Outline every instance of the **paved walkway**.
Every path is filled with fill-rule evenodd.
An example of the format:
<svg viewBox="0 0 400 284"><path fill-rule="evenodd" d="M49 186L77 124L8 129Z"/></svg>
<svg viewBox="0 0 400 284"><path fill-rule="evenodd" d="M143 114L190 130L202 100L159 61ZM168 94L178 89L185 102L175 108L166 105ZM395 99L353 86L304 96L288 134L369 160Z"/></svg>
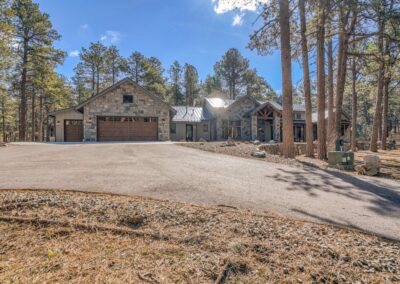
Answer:
<svg viewBox="0 0 400 284"><path fill-rule="evenodd" d="M167 143L138 144L122 143L100 144L81 144L22 144L0 147L0 188L66 189L138 195L208 205L222 204L246 208L273 210L282 214L304 219L352 227L388 237L400 239L400 183L390 180L351 176L334 171L326 171L314 169L305 169L200 151Z"/></svg>

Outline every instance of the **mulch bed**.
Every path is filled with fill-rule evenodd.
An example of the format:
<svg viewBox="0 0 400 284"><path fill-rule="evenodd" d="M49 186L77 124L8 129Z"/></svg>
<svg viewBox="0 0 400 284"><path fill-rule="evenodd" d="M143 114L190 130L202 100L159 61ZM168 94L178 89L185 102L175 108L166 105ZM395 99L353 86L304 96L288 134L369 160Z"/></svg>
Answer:
<svg viewBox="0 0 400 284"><path fill-rule="evenodd" d="M359 232L332 226L294 220L282 217L225 207L204 207L137 197L58 191L1 190L0 195L0 283L96 283L244 283L387 283L400 281L400 242L387 240Z"/></svg>

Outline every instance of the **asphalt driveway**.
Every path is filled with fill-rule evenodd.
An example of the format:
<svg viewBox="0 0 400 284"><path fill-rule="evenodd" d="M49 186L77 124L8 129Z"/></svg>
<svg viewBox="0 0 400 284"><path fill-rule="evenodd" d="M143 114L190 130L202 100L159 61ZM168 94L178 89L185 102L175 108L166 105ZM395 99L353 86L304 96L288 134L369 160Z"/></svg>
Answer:
<svg viewBox="0 0 400 284"><path fill-rule="evenodd" d="M204 205L227 205L245 208L271 210L282 214L304 219L352 227L391 238L400 239L400 183L390 180L351 176L333 171L325 171L312 168L300 168L236 157L210 153L166 143L138 144L116 143L114 144L34 144L14 145L0 148L0 189L16 189L20 188L41 189L66 189L127 194L174 200Z"/></svg>

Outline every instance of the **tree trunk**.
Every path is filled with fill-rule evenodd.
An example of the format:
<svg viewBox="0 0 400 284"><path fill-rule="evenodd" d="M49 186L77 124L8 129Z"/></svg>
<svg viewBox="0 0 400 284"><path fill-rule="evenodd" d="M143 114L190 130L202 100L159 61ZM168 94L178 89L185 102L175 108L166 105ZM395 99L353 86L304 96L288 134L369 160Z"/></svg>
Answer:
<svg viewBox="0 0 400 284"><path fill-rule="evenodd" d="M39 98L39 114L38 131L38 142L43 142L43 127L44 121L43 102L43 98L42 94Z"/></svg>
<svg viewBox="0 0 400 284"><path fill-rule="evenodd" d="M2 109L2 139L4 143L7 142L6 139L5 121L5 99L3 98L1 103Z"/></svg>
<svg viewBox="0 0 400 284"><path fill-rule="evenodd" d="M388 130L388 122L389 102L389 93L390 77L386 77L384 80L384 93L383 106L382 125L382 140L381 138L382 147L381 145L382 150L387 150L387 146Z"/></svg>
<svg viewBox="0 0 400 284"><path fill-rule="evenodd" d="M114 64L113 63L112 70L112 83L114 86L115 82L115 72L116 74L115 69L116 69Z"/></svg>
<svg viewBox="0 0 400 284"><path fill-rule="evenodd" d="M31 141L34 142L35 140L35 130L36 132L35 123L35 102L36 96L34 91L32 91L31 108Z"/></svg>
<svg viewBox="0 0 400 284"><path fill-rule="evenodd" d="M288 158L294 158L295 155L294 150L293 127L293 114L292 91L291 62L291 54L290 31L290 23L289 0L281 0L279 6L280 7L279 18L281 31L280 32L281 54L282 71L283 113L283 147L282 151L284 156Z"/></svg>
<svg viewBox="0 0 400 284"><path fill-rule="evenodd" d="M342 7L340 14L340 19L339 42L339 48L338 52L339 54L338 67L337 86L337 90L335 108L335 128L334 137L336 141L341 135L341 123L343 100L344 90L346 81L347 63L348 54L349 38L350 35L354 30L357 18L357 14L353 11L352 20L348 31L346 27L348 23L348 18L345 14Z"/></svg>
<svg viewBox="0 0 400 284"><path fill-rule="evenodd" d="M377 93L375 105L375 110L372 130L372 134L370 144L370 151L374 152L378 152L378 135L380 127L382 124L382 99L383 95L384 77L384 70L385 66L383 56L383 36L380 35L378 41L379 66L378 77ZM379 35L384 31L384 24L382 20L380 20L379 27Z"/></svg>
<svg viewBox="0 0 400 284"><path fill-rule="evenodd" d="M356 57L353 57L352 68L352 113L351 134L351 148L354 153L357 149L357 144L356 140L357 134L357 103L356 82L357 77L356 64Z"/></svg>
<svg viewBox="0 0 400 284"><path fill-rule="evenodd" d="M325 61L324 54L325 18L325 0L319 0L319 5L318 9L319 11L317 27L317 89L318 111L318 122L317 126L318 136L318 159L326 159L327 155L326 142L326 136L325 113Z"/></svg>
<svg viewBox="0 0 400 284"><path fill-rule="evenodd" d="M313 135L312 112L311 92L311 88L309 70L308 46L307 41L306 32L306 28L305 5L304 0L299 0L300 19L301 25L301 40L302 56L303 74L304 94L305 98L306 118L306 157L314 157Z"/></svg>
<svg viewBox="0 0 400 284"><path fill-rule="evenodd" d="M331 20L329 20L329 32L330 34L327 39L327 45L328 67L328 129L328 148L333 151L335 145L334 140L334 134L335 130L334 129L335 125L334 106L334 82L333 53L332 32L332 27Z"/></svg>
<svg viewBox="0 0 400 284"><path fill-rule="evenodd" d="M28 54L28 40L25 39L23 43L23 52L22 71L21 75L20 94L20 111L19 132L19 141L24 141L26 140L27 118L27 95L26 91L27 77Z"/></svg>
<svg viewBox="0 0 400 284"><path fill-rule="evenodd" d="M92 96L96 95L95 94L95 80L96 82L95 75L95 69L93 68L91 68L92 74L92 85L91 83L92 87Z"/></svg>
<svg viewBox="0 0 400 284"><path fill-rule="evenodd" d="M97 68L96 75L96 96L99 92L99 90L100 86L99 88L100 82L100 72Z"/></svg>

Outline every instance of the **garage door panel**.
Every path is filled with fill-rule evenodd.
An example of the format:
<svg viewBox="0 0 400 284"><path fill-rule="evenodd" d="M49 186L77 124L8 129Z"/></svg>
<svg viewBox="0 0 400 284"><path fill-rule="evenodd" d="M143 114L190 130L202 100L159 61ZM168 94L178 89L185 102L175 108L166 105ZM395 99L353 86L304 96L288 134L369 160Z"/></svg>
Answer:
<svg viewBox="0 0 400 284"><path fill-rule="evenodd" d="M82 142L83 140L83 121L81 120L64 120L64 141L67 142Z"/></svg>
<svg viewBox="0 0 400 284"><path fill-rule="evenodd" d="M101 141L154 141L158 140L158 122L157 118L141 117L98 117L98 140Z"/></svg>

